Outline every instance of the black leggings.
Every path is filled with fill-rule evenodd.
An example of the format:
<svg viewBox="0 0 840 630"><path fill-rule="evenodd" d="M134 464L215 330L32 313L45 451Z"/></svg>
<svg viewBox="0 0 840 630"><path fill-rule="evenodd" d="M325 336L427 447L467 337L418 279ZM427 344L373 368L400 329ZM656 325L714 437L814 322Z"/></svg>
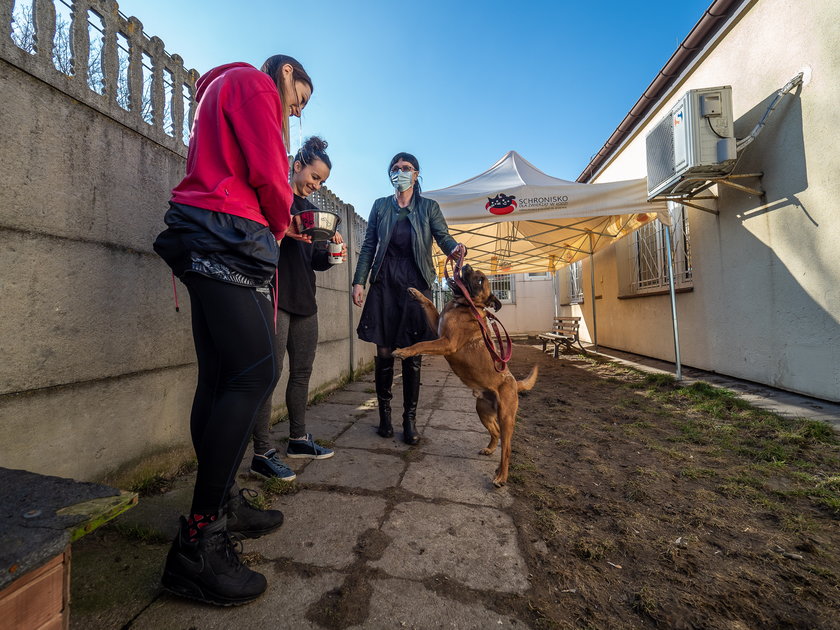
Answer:
<svg viewBox="0 0 840 630"><path fill-rule="evenodd" d="M189 272L183 278L190 294L193 334L198 364L198 380L190 419L191 437L198 461L198 469L191 513L214 514L224 505L253 429L257 412L272 392L279 377L273 320L274 309L270 299L255 289L230 284Z"/></svg>

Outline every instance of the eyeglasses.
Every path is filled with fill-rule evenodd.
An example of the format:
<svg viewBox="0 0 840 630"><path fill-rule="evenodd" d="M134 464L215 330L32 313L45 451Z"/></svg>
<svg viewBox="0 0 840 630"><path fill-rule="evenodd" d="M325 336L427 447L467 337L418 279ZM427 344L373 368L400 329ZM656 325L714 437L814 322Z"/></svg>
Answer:
<svg viewBox="0 0 840 630"><path fill-rule="evenodd" d="M393 167L390 172L392 174L399 172L412 172L416 169L409 165L405 165L401 167Z"/></svg>

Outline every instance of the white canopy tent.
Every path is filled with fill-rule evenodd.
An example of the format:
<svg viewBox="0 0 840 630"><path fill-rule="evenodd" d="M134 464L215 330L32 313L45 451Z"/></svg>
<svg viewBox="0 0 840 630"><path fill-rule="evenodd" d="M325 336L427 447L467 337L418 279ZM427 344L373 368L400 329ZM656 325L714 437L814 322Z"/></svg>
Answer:
<svg viewBox="0 0 840 630"><path fill-rule="evenodd" d="M506 274L532 272L556 272L558 268L589 256L594 296L594 253L656 218L669 227L671 222L666 202L647 202L646 179L589 184L572 182L547 175L512 150L486 171L454 186L422 193L439 202L453 237L469 249L469 263L489 274ZM593 341L597 348L597 331L594 299L592 299ZM674 310L675 345L679 378L678 335ZM444 257L438 252L437 259L439 276L443 275Z"/></svg>

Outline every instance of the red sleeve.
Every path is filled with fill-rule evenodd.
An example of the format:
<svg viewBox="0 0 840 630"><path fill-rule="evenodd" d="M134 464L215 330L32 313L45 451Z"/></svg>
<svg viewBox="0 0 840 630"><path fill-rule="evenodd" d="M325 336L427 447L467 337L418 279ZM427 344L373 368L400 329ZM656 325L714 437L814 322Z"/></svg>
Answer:
<svg viewBox="0 0 840 630"><path fill-rule="evenodd" d="M271 231L278 239L282 239L291 221L290 209L293 199L293 193L289 183L289 164L282 134L282 106L277 90L259 89L238 107L228 112L228 117L247 164L248 170L248 183L256 190L261 210Z"/></svg>

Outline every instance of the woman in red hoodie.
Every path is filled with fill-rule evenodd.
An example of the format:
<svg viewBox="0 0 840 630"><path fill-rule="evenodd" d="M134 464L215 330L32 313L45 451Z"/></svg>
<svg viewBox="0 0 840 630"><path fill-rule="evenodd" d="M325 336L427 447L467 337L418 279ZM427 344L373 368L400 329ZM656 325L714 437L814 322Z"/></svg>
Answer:
<svg viewBox="0 0 840 630"><path fill-rule="evenodd" d="M165 220L167 227L154 242L155 249L188 288L199 377L190 418L191 437L199 464L190 515L181 519L180 530L168 555L162 581L169 591L211 603L225 605L244 603L256 598L267 588L264 576L242 565L228 532L255 538L281 526L283 517L278 510L255 511L241 496L230 500L236 472L252 432L256 414L275 387L280 371L275 343L275 301L272 284L278 259L278 241L285 237L304 238L288 232L293 193L289 183L288 142L288 116L299 116L312 94L312 82L298 60L277 54L267 60L260 70L246 63L227 64L210 70L196 82L197 108L190 137L186 175L174 189Z"/></svg>

